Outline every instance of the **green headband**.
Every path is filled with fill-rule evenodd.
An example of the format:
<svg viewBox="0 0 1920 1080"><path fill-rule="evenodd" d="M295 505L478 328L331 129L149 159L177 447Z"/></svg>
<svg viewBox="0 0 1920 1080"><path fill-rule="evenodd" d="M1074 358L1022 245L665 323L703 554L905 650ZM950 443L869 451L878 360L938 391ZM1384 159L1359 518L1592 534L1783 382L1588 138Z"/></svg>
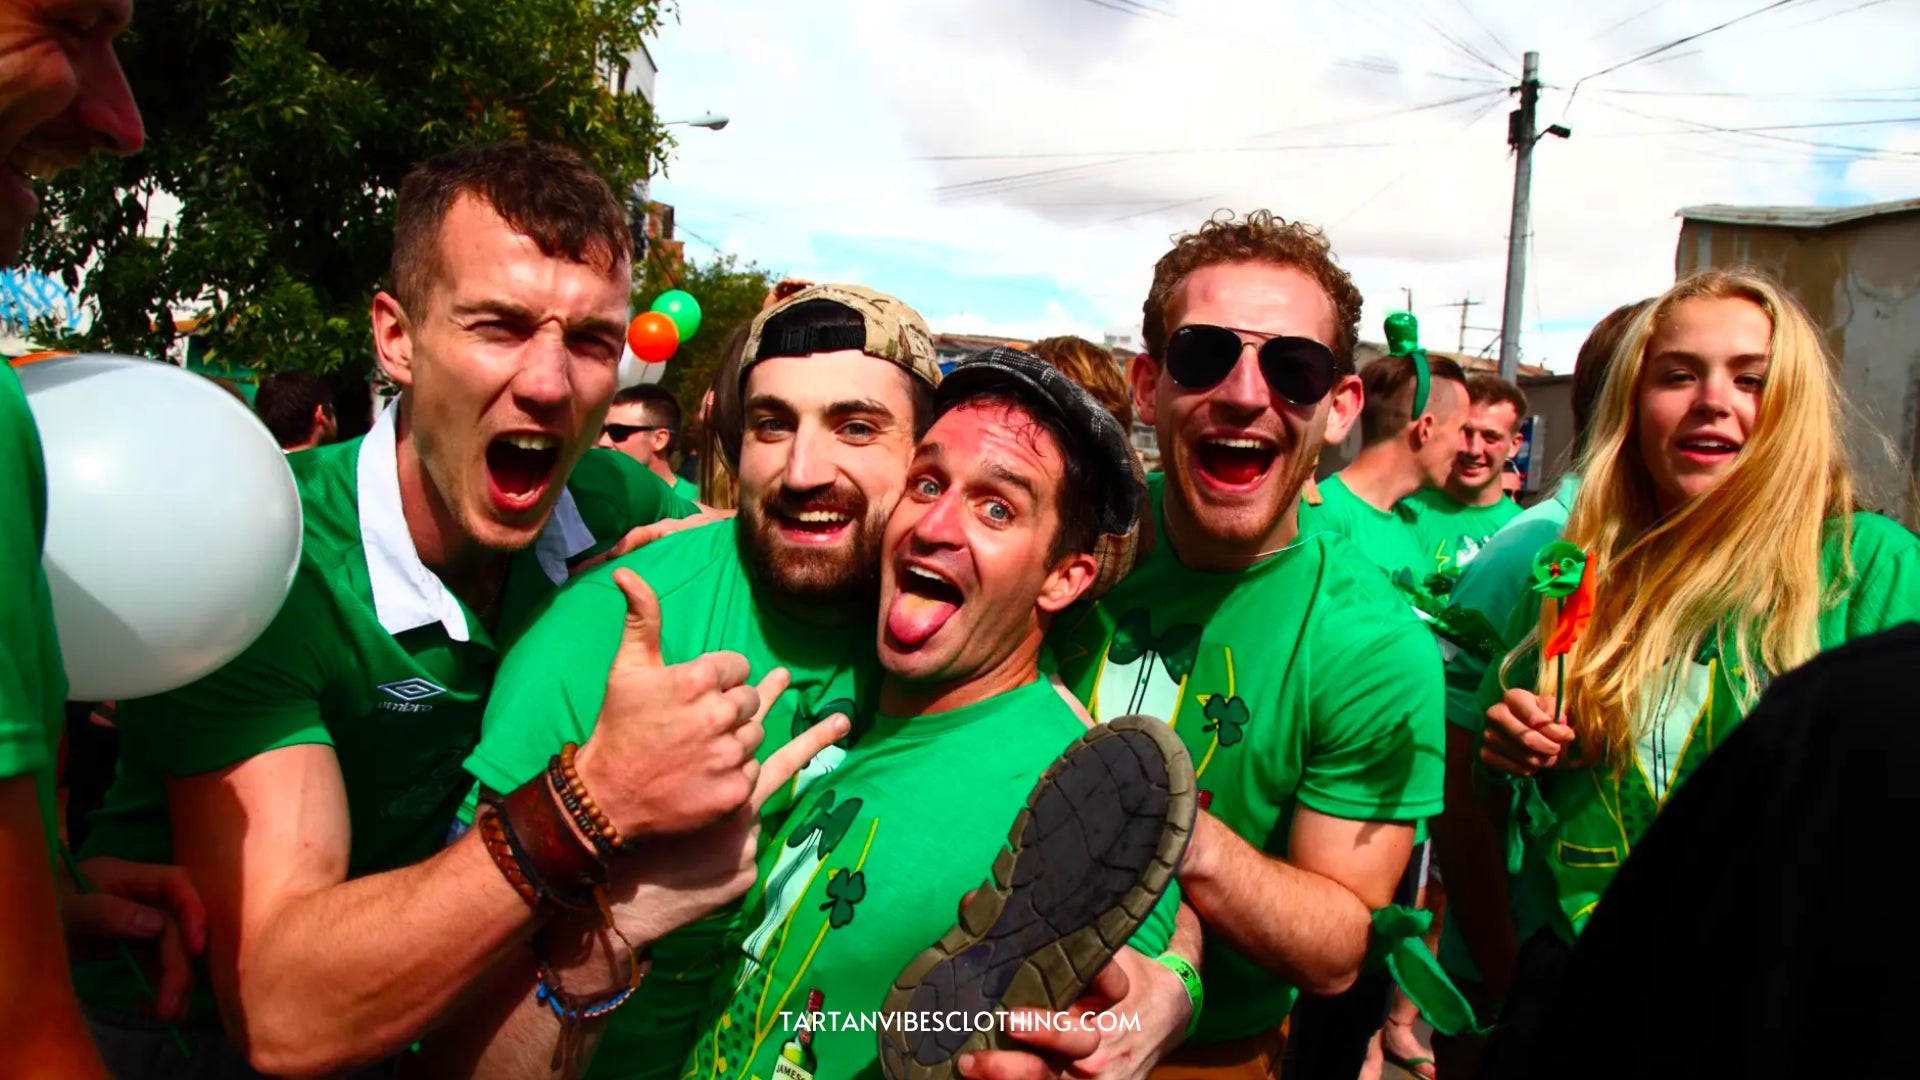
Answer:
<svg viewBox="0 0 1920 1080"><path fill-rule="evenodd" d="M1385 322L1385 332L1390 356L1411 358L1414 367L1415 385L1411 417L1415 421L1424 414L1430 393L1430 370L1426 351L1418 345L1418 324L1415 316L1407 312L1395 312L1388 315Z"/></svg>

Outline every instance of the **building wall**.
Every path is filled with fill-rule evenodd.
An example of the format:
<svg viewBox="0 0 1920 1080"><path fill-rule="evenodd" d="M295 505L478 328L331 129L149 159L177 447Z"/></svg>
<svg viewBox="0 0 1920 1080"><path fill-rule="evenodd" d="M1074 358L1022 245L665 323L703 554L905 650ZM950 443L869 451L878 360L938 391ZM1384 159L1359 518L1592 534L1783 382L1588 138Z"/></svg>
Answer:
<svg viewBox="0 0 1920 1080"><path fill-rule="evenodd" d="M1841 366L1841 383L1850 400L1849 441L1863 487L1862 502L1912 518L1920 509L1914 498L1915 461L1920 458L1920 212L1860 219L1823 229L1795 229L1687 220L1682 226L1675 267L1681 277L1699 268L1753 264L1778 276L1820 326Z"/></svg>

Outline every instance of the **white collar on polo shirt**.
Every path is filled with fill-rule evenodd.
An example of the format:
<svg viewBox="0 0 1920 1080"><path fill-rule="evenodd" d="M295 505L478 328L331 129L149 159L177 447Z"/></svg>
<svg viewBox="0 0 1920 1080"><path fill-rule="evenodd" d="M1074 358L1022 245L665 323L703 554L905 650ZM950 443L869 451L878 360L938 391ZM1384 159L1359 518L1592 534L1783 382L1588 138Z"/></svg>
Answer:
<svg viewBox="0 0 1920 1080"><path fill-rule="evenodd" d="M377 618L387 633L396 634L438 622L453 641L467 642L471 637L463 609L445 584L421 561L405 519L397 473L397 400L384 409L360 445L357 465L359 526ZM591 547L596 541L582 519L571 491L563 489L536 543L534 553L539 567L557 587L567 581L567 559Z"/></svg>

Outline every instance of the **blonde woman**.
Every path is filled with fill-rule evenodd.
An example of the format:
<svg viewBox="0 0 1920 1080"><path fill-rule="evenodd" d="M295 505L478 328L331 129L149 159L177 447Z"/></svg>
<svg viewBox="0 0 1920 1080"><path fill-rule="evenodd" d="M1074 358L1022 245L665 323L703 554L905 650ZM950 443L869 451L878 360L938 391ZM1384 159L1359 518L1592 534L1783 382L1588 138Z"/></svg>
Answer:
<svg viewBox="0 0 1920 1080"><path fill-rule="evenodd" d="M1804 311L1775 281L1753 270L1715 270L1682 281L1634 317L1603 383L1579 470L1583 478L1562 537L1586 552L1594 587L1591 621L1564 659L1565 687L1557 686L1557 662L1539 663L1539 643L1552 629L1556 608L1529 591L1514 619L1532 632L1482 686L1487 719L1480 760L1495 770L1536 779L1544 801L1522 815L1526 883L1550 894L1549 927L1561 944L1573 943L1614 874L1671 793L1749 711L1767 681L1832 646L1920 617L1920 540L1891 519L1855 510L1853 480L1843 444L1841 396L1820 336Z"/></svg>

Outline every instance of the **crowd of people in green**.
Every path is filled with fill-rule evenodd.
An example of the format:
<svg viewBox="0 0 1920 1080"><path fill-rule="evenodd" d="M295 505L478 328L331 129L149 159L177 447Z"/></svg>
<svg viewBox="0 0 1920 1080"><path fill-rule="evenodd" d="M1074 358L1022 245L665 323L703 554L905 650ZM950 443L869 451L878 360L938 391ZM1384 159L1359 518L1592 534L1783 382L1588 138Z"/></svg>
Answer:
<svg viewBox="0 0 1920 1080"><path fill-rule="evenodd" d="M701 484L674 472L686 418L670 394L617 385L634 269L627 213L604 180L566 148L523 142L457 148L414 165L397 187L391 270L368 313L376 365L399 392L361 437L335 440L335 411L289 386L261 393L304 511L301 562L278 616L241 655L187 686L115 705L116 773L75 852L56 812L66 681L42 557L48 495L40 441L17 375L0 374L0 925L0 1074L152 1079L311 1076L756 1078L1377 1077L1387 1061L1418 1076L1532 1077L1567 1046L1567 1009L1607 975L1578 946L1636 911L1614 879L1661 896L1633 852L1684 813L1771 683L1825 652L1920 618L1920 539L1856 492L1843 433L1843 397L1819 329L1781 285L1756 270L1703 271L1595 326L1572 375L1577 440L1566 475L1524 511L1505 484L1530 406L1516 385L1412 348L1357 366L1361 296L1319 229L1262 212L1217 215L1177 238L1152 269L1140 353L1122 373L1084 341L989 349L941 372L924 318L904 300L861 285L792 283L736 333L702 408ZM35 205L28 176L142 145L141 120L111 47L130 14L114 0L0 1L0 250L11 262ZM1155 429L1161 463L1146 473L1128 435L1134 419ZM1323 451L1354 441L1352 462L1317 481ZM1666 895L1655 919L1685 924L1688 898Z"/></svg>

